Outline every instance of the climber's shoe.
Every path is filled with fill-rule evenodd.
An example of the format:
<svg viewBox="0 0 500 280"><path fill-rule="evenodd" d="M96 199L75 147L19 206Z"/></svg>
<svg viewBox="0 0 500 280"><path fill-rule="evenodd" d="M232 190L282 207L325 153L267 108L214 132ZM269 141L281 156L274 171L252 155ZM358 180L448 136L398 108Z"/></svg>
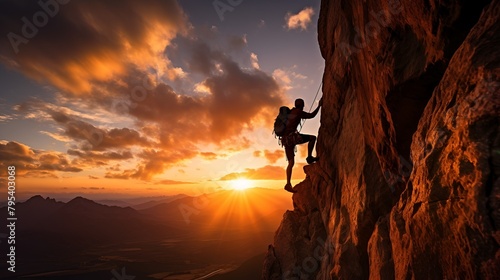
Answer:
<svg viewBox="0 0 500 280"><path fill-rule="evenodd" d="M319 157L315 157L309 156L306 158L307 163L310 164L311 164L319 160Z"/></svg>
<svg viewBox="0 0 500 280"><path fill-rule="evenodd" d="M291 184L289 183L287 183L284 188L286 191L293 193L297 193L297 191L293 189Z"/></svg>

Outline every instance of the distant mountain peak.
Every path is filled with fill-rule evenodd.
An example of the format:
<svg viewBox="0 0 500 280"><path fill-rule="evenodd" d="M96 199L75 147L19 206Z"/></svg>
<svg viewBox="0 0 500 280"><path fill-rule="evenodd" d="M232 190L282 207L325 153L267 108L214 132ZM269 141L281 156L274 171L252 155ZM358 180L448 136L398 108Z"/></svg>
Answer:
<svg viewBox="0 0 500 280"><path fill-rule="evenodd" d="M78 196L66 203L69 205L72 204L99 204L89 199L79 196Z"/></svg>
<svg viewBox="0 0 500 280"><path fill-rule="evenodd" d="M39 201L46 200L40 195L37 195L33 196L27 200L25 201L28 202Z"/></svg>
<svg viewBox="0 0 500 280"><path fill-rule="evenodd" d="M57 201L53 198L49 198L51 197L44 198L40 195L37 195L33 196L24 202L27 203L38 203L51 202L55 202Z"/></svg>

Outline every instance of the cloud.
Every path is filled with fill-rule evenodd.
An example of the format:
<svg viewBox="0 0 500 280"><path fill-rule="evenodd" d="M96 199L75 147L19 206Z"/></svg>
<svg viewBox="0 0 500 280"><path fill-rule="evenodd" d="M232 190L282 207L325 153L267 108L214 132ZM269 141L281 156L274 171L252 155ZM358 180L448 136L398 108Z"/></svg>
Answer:
<svg viewBox="0 0 500 280"><path fill-rule="evenodd" d="M39 153L37 161L38 163L36 169L39 170L55 171L74 172L79 172L84 170L80 168L71 165L69 160L65 154L52 152L46 153Z"/></svg>
<svg viewBox="0 0 500 280"><path fill-rule="evenodd" d="M162 148L179 147L191 148L199 143L212 143L228 149L243 145L248 140L238 137L239 141L233 140L245 130L250 130L257 125L270 125L276 108L283 102L284 92L272 77L258 69L244 69L223 52L213 49L203 42L189 42L191 47L191 57L188 63L190 71L201 74L206 78L195 86L206 94L196 95L184 95L176 93L173 88L165 84L160 84L149 92L145 99L129 109L129 114L142 122L155 122L158 126L159 141Z"/></svg>
<svg viewBox="0 0 500 280"><path fill-rule="evenodd" d="M287 73L284 70L280 69L275 69L273 72L273 77L281 83L282 83L285 88L289 89L291 88L290 83L291 85L291 79Z"/></svg>
<svg viewBox="0 0 500 280"><path fill-rule="evenodd" d="M150 141L141 135L138 131L127 128L123 128L101 129L89 123L76 119L75 119L60 112L51 112L52 117L56 122L64 127L64 135L80 143L80 147L85 150L103 150L113 148L123 148L136 145L138 146L147 147L151 145Z"/></svg>
<svg viewBox="0 0 500 280"><path fill-rule="evenodd" d="M267 160L272 164L276 163L278 160L284 158L285 154L283 150L282 149L278 149L272 152L266 149L265 151L264 149L264 155Z"/></svg>
<svg viewBox="0 0 500 280"><path fill-rule="evenodd" d="M7 142L3 141L5 142L0 143L0 154L3 162L21 162L30 163L35 155L35 153L32 149L25 145L15 142Z"/></svg>
<svg viewBox="0 0 500 280"><path fill-rule="evenodd" d="M80 149L87 150L99 150L127 148L133 146L149 147L153 145L151 141L136 130L128 128L110 128L108 129L97 127L90 123L81 119L78 115L69 114L75 111L69 111L64 108L59 108L52 104L36 100L32 100L17 106L17 111L28 115L32 115L38 119L45 119L53 121L61 127L57 133L42 131L41 133L48 135L57 140L64 142L68 142L73 141L79 143Z"/></svg>
<svg viewBox="0 0 500 280"><path fill-rule="evenodd" d="M157 182L156 184L167 185L171 185L188 184L195 184L192 182L178 181L174 180L170 180L166 179L167 180L162 180Z"/></svg>
<svg viewBox="0 0 500 280"><path fill-rule="evenodd" d="M55 93L55 103L44 101L37 97L32 96L22 103L12 106L18 116L39 121L48 121L53 120L52 112L55 112L66 115L88 122L97 123L101 123L107 125L112 125L117 122L125 121L126 119L113 113L108 111L110 108L100 108L98 103L103 101L103 99L95 100L88 96L84 98L74 97L66 97L59 93ZM48 135L52 137L55 135Z"/></svg>
<svg viewBox="0 0 500 280"><path fill-rule="evenodd" d="M305 75L295 72L295 69L298 67L295 65L293 66L289 68L275 69L272 74L272 75L276 81L280 84L283 89L289 90L295 87L297 87L297 81L300 80L304 80L308 78Z"/></svg>
<svg viewBox="0 0 500 280"><path fill-rule="evenodd" d="M90 0L84 1L72 1L64 5L58 5L55 0L58 11L47 17L46 24L32 25L40 21L33 17L35 13L47 15L37 1L27 1L8 0L0 2L0 33L11 36L3 36L0 42L0 60L39 81L45 81L74 94L83 94L91 91L94 83L115 79L126 73L129 67L144 69L153 64L161 70L161 74L170 79L175 79L180 71L163 54L164 50L178 34L187 32L188 26L187 18L176 0L149 0L147 6L142 2L133 0L113 1ZM22 22L22 17L31 23ZM17 41L11 38L16 35ZM27 25L32 27L22 27Z"/></svg>
<svg viewBox="0 0 500 280"><path fill-rule="evenodd" d="M219 154L212 152L200 152L200 154L204 159L209 160L214 160L220 157L224 157L227 155L225 154Z"/></svg>
<svg viewBox="0 0 500 280"><path fill-rule="evenodd" d="M212 71L203 84L209 89L210 93L206 101L208 117L211 121L209 129L215 137L214 141L218 141L231 135L239 134L243 128L252 128L255 123L264 123L268 124L270 117L274 114L275 108L281 104L284 97L282 90L272 77L258 69L244 70L235 62L228 57L218 52L207 52L202 55L208 56L213 70L217 64L220 70Z"/></svg>
<svg viewBox="0 0 500 280"><path fill-rule="evenodd" d="M56 124L55 132L45 129L42 133L64 143L70 148L66 156L74 158L74 163L87 168L111 164L116 160L128 160L137 164L136 168L108 170L105 177L148 180L183 161L200 155L200 147L212 144L223 153L246 149L253 143L243 135L258 126L271 125L277 108L284 102L284 90L272 76L259 69L257 55L251 55L253 68L239 64L225 52L210 45L200 38L175 0L151 0L146 4L134 0L110 1L70 1L67 5L60 5L60 10L28 43L19 45L19 53L15 54L6 36L0 43L0 61L36 80L51 84L61 91L54 104L35 100L23 103L15 108L27 118ZM26 16L30 19L33 14L41 9L35 1L0 1L0 31L22 33L21 17ZM233 47L245 47L246 35L230 39ZM175 83L198 83L189 91L179 90ZM172 48L183 55L170 60L168 54ZM206 31L207 36L218 36L215 28ZM173 60L183 64L174 67ZM133 148L133 153L124 151Z"/></svg>
<svg viewBox="0 0 500 280"><path fill-rule="evenodd" d="M103 187L99 187L101 188L97 187L81 187L81 189L96 190L102 190L106 189Z"/></svg>
<svg viewBox="0 0 500 280"><path fill-rule="evenodd" d="M259 61L257 56L256 54L252 52L250 57L251 59L251 63L252 67L256 69L260 69Z"/></svg>
<svg viewBox="0 0 500 280"><path fill-rule="evenodd" d="M312 7L306 7L297 14L294 15L290 13L287 14L285 18L286 22L286 26L289 30L294 29L299 29L306 30L309 24L311 23L312 17L314 15L314 11Z"/></svg>
<svg viewBox="0 0 500 280"><path fill-rule="evenodd" d="M69 149L67 152L68 155L75 156L80 159L75 162L89 164L94 166L103 165L107 165L111 161L133 159L133 154L129 151L122 151L118 152L114 151L102 152L88 151L84 151L73 149Z"/></svg>
<svg viewBox="0 0 500 280"><path fill-rule="evenodd" d="M2 160L0 163L0 175L4 177L8 166L16 166L16 174L21 174L25 176L38 177L53 177L57 178L55 171L66 172L79 172L84 170L81 167L76 165L70 160L66 154L51 151L35 150L24 144L13 141L7 142L3 140L0 144L0 157Z"/></svg>
<svg viewBox="0 0 500 280"><path fill-rule="evenodd" d="M283 150L281 149L279 149L272 151L266 149L262 151L258 150L255 150L253 153L254 158L255 157L259 157L263 156L267 159L269 163L273 164L277 162L280 159L285 157L285 154Z"/></svg>
<svg viewBox="0 0 500 280"><path fill-rule="evenodd" d="M136 168L120 171L108 171L106 178L148 180L181 162L199 155L212 160L216 155L198 151L200 145L213 144L222 149L221 154L242 150L251 146L251 140L242 136L243 132L252 130L256 126L271 123L276 109L283 101L283 91L271 76L257 69L243 69L236 63L221 53L207 57L210 64L220 63L221 72L210 72L206 79L201 83L209 93L200 95L182 95L175 92L171 86L161 83L148 92L145 99L128 108L126 114L136 120L137 129L131 128L107 128L90 123L71 111L60 109L55 106L50 106L42 102L28 102L17 107L19 112L33 115L38 119L50 120L59 126L57 132L43 132L56 139L63 140L72 146L68 154L79 158L78 163L93 166L100 166L109 164L111 160L119 160L136 159L140 161ZM123 151L133 147L143 151L136 156Z"/></svg>
<svg viewBox="0 0 500 280"><path fill-rule="evenodd" d="M59 178L54 172L48 171L30 170L26 171L20 171L22 172L18 174L22 174L23 177L42 178L48 178L55 179L59 179Z"/></svg>
<svg viewBox="0 0 500 280"><path fill-rule="evenodd" d="M0 122L6 122L10 121L14 119L14 116L10 115L0 114Z"/></svg>
<svg viewBox="0 0 500 280"><path fill-rule="evenodd" d="M185 160L195 157L198 153L192 150L184 150L180 149L176 150L160 150L148 149L150 150L145 150L138 156L143 159L140 164L134 169L125 170L119 173L110 171L105 174L105 178L120 179L132 179L151 180L154 175L161 174L166 169L176 166L176 164Z"/></svg>
<svg viewBox="0 0 500 280"><path fill-rule="evenodd" d="M120 164L116 164L112 166L106 168L107 171L119 171L121 170L121 166Z"/></svg>
<svg viewBox="0 0 500 280"><path fill-rule="evenodd" d="M49 132L47 131L40 131L41 134L44 134L58 141L62 142L66 142L68 143L72 141L72 139L71 138L61 134Z"/></svg>
<svg viewBox="0 0 500 280"><path fill-rule="evenodd" d="M241 178L256 180L286 180L286 175L285 168L271 165L267 165L256 169L248 168L243 172L230 173L220 178L220 180L233 180ZM295 164L292 175L292 179L304 179L304 172L302 171L304 164Z"/></svg>

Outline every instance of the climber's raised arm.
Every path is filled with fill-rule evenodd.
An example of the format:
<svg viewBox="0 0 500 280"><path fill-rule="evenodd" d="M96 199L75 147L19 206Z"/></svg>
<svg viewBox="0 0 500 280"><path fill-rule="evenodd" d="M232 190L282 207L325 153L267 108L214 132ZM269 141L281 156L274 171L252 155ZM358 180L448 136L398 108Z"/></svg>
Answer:
<svg viewBox="0 0 500 280"><path fill-rule="evenodd" d="M322 98L321 98L316 109L312 112L302 112L301 117L303 119L310 119L315 117L319 111L319 110L322 105Z"/></svg>

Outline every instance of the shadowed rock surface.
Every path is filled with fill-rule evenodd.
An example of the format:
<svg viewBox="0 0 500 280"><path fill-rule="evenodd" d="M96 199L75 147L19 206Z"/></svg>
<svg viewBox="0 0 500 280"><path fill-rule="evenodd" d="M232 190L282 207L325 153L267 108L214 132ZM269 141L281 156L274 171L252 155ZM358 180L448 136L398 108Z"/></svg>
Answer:
<svg viewBox="0 0 500 280"><path fill-rule="evenodd" d="M294 210L286 212L275 236L274 244L269 246L261 279L500 279L500 130L500 69L500 1L460 1L332 0L322 1L318 29L318 38L325 64L323 83L324 100L317 149L321 161L305 167L306 179L295 188L299 191L293 195Z"/></svg>

